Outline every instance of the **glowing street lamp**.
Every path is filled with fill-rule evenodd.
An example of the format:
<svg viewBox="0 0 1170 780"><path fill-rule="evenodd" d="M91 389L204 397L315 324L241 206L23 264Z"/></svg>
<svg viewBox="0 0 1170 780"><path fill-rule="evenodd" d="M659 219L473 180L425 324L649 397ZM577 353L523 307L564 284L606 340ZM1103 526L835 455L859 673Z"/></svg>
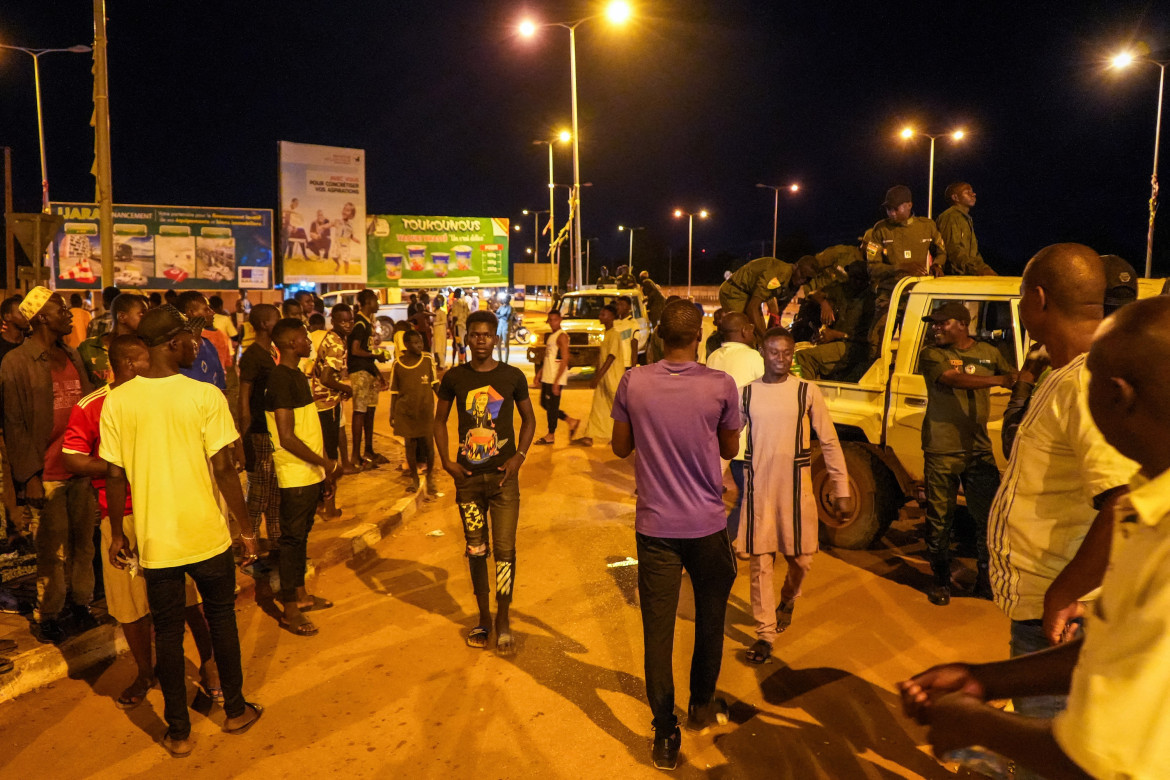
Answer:
<svg viewBox="0 0 1170 780"><path fill-rule="evenodd" d="M42 213L50 213L43 121L43 115L39 69L39 58L42 54L57 52L80 53L87 53L92 50L90 46L84 45L79 45L66 48L43 48L39 49L0 44L0 49L8 49L22 52L32 57L34 65L34 79L38 127L40 156L42 199Z"/></svg>
<svg viewBox="0 0 1170 780"><path fill-rule="evenodd" d="M774 192L774 216L773 227L772 256L776 257L777 245L778 205L779 193L781 189L786 189L791 193L795 194L800 190L800 186L797 182L786 186L780 185L775 186L761 183L757 183L755 187L770 189Z"/></svg>
<svg viewBox="0 0 1170 780"><path fill-rule="evenodd" d="M1150 278L1152 274L1152 254L1155 226L1155 219L1158 206L1159 187L1158 180L1158 168L1162 111L1166 66L1170 64L1170 60L1155 60L1146 55L1128 51L1124 51L1112 57L1111 64L1113 68L1124 69L1136 63L1146 63L1157 65L1160 71L1156 119L1153 167L1151 178L1151 193L1149 201L1149 213L1145 277Z"/></svg>
<svg viewBox="0 0 1170 780"><path fill-rule="evenodd" d="M534 262L539 262L539 238L540 234L539 225L539 215L544 214L549 214L551 210L535 210L523 209L521 214L525 215L532 214L534 222L534 235L533 240L534 242L535 252L529 252L534 254ZM550 201L552 191L550 188Z"/></svg>
<svg viewBox="0 0 1170 780"><path fill-rule="evenodd" d="M673 215L677 218L688 217L688 256L687 297L690 298L692 285L693 232L693 225L694 219L697 215L700 219L705 219L709 216L709 212L704 209L696 213L687 212L680 209L676 209Z"/></svg>
<svg viewBox="0 0 1170 780"><path fill-rule="evenodd" d="M632 259L633 257L633 252L634 232L641 230L645 230L645 227L627 227L623 225L618 225L618 231L629 231L629 246L628 271L632 276L634 268Z"/></svg>
<svg viewBox="0 0 1170 780"><path fill-rule="evenodd" d="M931 219L933 212L933 184L935 149L935 139L942 137L948 137L957 142L963 140L966 136L965 130L957 129L947 133L938 133L932 134L918 131L908 126L901 130L899 134L902 139L909 140L917 136L924 136L930 139L930 157L928 179L928 200L927 217Z"/></svg>
<svg viewBox="0 0 1170 780"><path fill-rule="evenodd" d="M520 34L525 37L533 37L538 27L561 27L569 30L572 116L571 140L573 145L573 196L576 206L574 214L573 240L574 258L574 275L578 285L583 284L581 216L581 189L579 155L578 94L575 43L575 29L585 22L598 18L600 13L570 22L537 23L531 20L524 20L519 27ZM614 24L623 24L630 19L632 12L629 3L618 0L608 5L604 15Z"/></svg>

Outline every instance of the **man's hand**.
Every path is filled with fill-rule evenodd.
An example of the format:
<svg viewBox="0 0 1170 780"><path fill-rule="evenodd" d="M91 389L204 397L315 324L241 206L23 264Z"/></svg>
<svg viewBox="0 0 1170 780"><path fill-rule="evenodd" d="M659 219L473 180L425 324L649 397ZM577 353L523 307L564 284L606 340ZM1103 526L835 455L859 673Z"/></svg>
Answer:
<svg viewBox="0 0 1170 780"><path fill-rule="evenodd" d="M333 482L342 474L340 461L336 460L327 459L325 470L325 477L328 482Z"/></svg>
<svg viewBox="0 0 1170 780"><path fill-rule="evenodd" d="M929 712L929 726L927 738L936 757L940 758L950 752L979 743L972 724L986 707L981 699L966 693L956 692L941 696L933 703Z"/></svg>
<svg viewBox="0 0 1170 780"><path fill-rule="evenodd" d="M246 565L257 560L259 555L257 538L253 536L249 538L241 534L240 538L242 546L243 558L241 565Z"/></svg>
<svg viewBox="0 0 1170 780"><path fill-rule="evenodd" d="M595 389L599 386L600 378L595 376L590 383L590 389Z"/></svg>
<svg viewBox="0 0 1170 780"><path fill-rule="evenodd" d="M820 301L821 320L822 324L826 326L832 325L836 319L836 314L830 302L826 299Z"/></svg>
<svg viewBox="0 0 1170 780"><path fill-rule="evenodd" d="M985 700L985 689L972 673L972 667L964 663L951 663L933 667L911 678L898 684L901 695L904 713L920 723L926 724L931 718L930 711L935 701L950 693L961 693L981 701Z"/></svg>
<svg viewBox="0 0 1170 780"><path fill-rule="evenodd" d="M1010 389L1015 385L1019 378L1019 372L1015 371L1012 371L1002 376L1004 387Z"/></svg>
<svg viewBox="0 0 1170 780"><path fill-rule="evenodd" d="M503 485L508 478L517 474L525 459L518 451L502 465L497 469L504 473L499 485Z"/></svg>
<svg viewBox="0 0 1170 780"><path fill-rule="evenodd" d="M1085 612L1084 603L1078 600L1080 596L1067 596L1050 587L1044 597L1044 609L1042 621L1044 633L1050 644L1054 646L1069 641L1075 637L1078 625L1072 621L1083 616Z"/></svg>
<svg viewBox="0 0 1170 780"><path fill-rule="evenodd" d="M338 390L343 400L349 399L353 397L353 390L351 385L342 383Z"/></svg>
<svg viewBox="0 0 1170 780"><path fill-rule="evenodd" d="M552 389L551 391L554 396L561 396L561 386L558 382L552 385Z"/></svg>
<svg viewBox="0 0 1170 780"><path fill-rule="evenodd" d="M464 478L471 475L471 472L464 468L456 461L445 461L442 465L443 468L457 483Z"/></svg>
<svg viewBox="0 0 1170 780"><path fill-rule="evenodd" d="M937 264L932 264L928 272L936 278L942 277L944 274L944 270L942 266Z"/></svg>
<svg viewBox="0 0 1170 780"><path fill-rule="evenodd" d="M108 553L109 560L112 566L120 570L126 569L128 564L122 557L123 552L128 558L132 553L129 543L124 535L111 536L111 541Z"/></svg>
<svg viewBox="0 0 1170 780"><path fill-rule="evenodd" d="M855 501L852 496L840 496L834 498L833 505L833 512L837 519L844 519L850 516L853 512L855 508Z"/></svg>

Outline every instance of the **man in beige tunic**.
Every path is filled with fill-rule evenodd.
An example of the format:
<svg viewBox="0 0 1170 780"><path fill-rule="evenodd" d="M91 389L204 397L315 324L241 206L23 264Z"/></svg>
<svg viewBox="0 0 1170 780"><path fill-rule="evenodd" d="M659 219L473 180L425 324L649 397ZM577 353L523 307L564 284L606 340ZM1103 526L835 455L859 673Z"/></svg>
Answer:
<svg viewBox="0 0 1170 780"><path fill-rule="evenodd" d="M831 419L818 387L789 373L795 348L794 339L786 329L774 328L766 332L763 343L764 376L743 389L741 403L747 434L744 516L735 542L736 552L750 556L751 605L757 624L757 640L747 652L747 661L761 664L770 656L776 635L786 629L791 621L795 602L818 548L818 515L811 477L811 429L816 431L833 487L833 513L842 518L853 511L844 456ZM774 564L778 553L788 564L778 607L774 587Z"/></svg>

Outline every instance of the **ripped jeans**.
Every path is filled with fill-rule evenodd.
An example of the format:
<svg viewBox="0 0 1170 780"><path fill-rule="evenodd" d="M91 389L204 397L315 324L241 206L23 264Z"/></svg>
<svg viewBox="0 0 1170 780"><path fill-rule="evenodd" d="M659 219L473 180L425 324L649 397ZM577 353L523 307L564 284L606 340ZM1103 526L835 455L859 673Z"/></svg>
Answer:
<svg viewBox="0 0 1170 780"><path fill-rule="evenodd" d="M511 598L514 586L515 548L520 502L518 476L512 475L500 486L501 472L493 471L465 476L456 482L456 500L464 530L468 558L487 558L490 543L496 566L497 598ZM483 594L487 584L477 580L473 566L473 584L477 595Z"/></svg>

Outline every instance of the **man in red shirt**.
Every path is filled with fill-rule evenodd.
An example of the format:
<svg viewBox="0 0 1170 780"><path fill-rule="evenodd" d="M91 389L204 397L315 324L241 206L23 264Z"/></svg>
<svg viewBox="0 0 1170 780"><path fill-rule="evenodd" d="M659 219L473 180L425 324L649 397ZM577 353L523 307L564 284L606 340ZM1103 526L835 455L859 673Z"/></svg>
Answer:
<svg viewBox="0 0 1170 780"><path fill-rule="evenodd" d="M74 478L62 463L61 444L72 406L93 389L77 352L63 343L64 336L72 332L72 316L62 296L39 285L30 290L19 306L33 328L30 336L0 363L0 393L3 399L5 437L14 480L32 510L37 554L37 606L34 614L42 641L57 643L66 637L58 618L71 591L71 612L78 628L84 629L96 624L88 608L95 585L93 570L94 497L87 479Z"/></svg>
<svg viewBox="0 0 1170 780"><path fill-rule="evenodd" d="M135 335L119 335L109 343L109 359L114 381L84 397L73 407L64 436L62 450L65 467L77 477L89 477L96 492L101 516L100 526L103 552L110 547L110 526L105 483L108 463L99 457L101 412L109 392L149 368L150 356L144 342ZM139 705L156 682L152 654L152 635L145 581L137 572L115 568L106 555L101 555L108 614L120 623L132 656L137 666L137 676L116 701L121 709L130 709ZM216 701L222 699L209 631L193 581L188 578L186 622L192 633L200 659L201 683L208 696ZM127 489L123 530L132 547L136 546L133 522L131 494Z"/></svg>

